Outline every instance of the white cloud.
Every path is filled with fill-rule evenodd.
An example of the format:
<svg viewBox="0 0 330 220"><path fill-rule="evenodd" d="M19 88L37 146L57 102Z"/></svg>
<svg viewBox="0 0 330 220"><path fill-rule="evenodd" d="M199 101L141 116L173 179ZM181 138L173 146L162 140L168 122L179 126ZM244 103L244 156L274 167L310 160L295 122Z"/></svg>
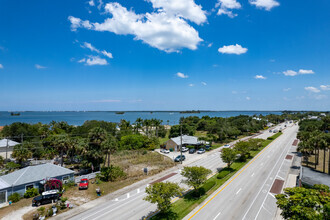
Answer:
<svg viewBox="0 0 330 220"><path fill-rule="evenodd" d="M197 24L200 24L206 22L207 18L206 17L206 12L202 10L202 6L195 3L194 0L147 0L152 3L153 7L153 8L158 9L164 10L169 15L182 17L193 22Z"/></svg>
<svg viewBox="0 0 330 220"><path fill-rule="evenodd" d="M248 101L252 99L250 97L246 97L246 101L247 99Z"/></svg>
<svg viewBox="0 0 330 220"><path fill-rule="evenodd" d="M286 76L296 76L297 74L297 72L292 70L286 70L288 71L284 71L283 74Z"/></svg>
<svg viewBox="0 0 330 220"><path fill-rule="evenodd" d="M101 54L111 59L113 58L113 57L112 53L105 51L106 50L101 51L93 46L91 43L85 42L84 42L82 46L81 44L81 47L90 49L93 52L97 52L95 53Z"/></svg>
<svg viewBox="0 0 330 220"><path fill-rule="evenodd" d="M184 73L179 72L175 75L177 75L177 77L182 78L188 78L189 76L184 74Z"/></svg>
<svg viewBox="0 0 330 220"><path fill-rule="evenodd" d="M86 59L84 58L82 59L76 62L81 63L87 62L86 61Z"/></svg>
<svg viewBox="0 0 330 220"><path fill-rule="evenodd" d="M189 84L189 87L193 87L195 85L193 84Z"/></svg>
<svg viewBox="0 0 330 220"><path fill-rule="evenodd" d="M238 55L246 53L249 50L246 48L244 48L240 45L236 44L236 45L223 46L223 47L218 49L219 52L225 54L234 54Z"/></svg>
<svg viewBox="0 0 330 220"><path fill-rule="evenodd" d="M91 102L100 103L117 103L122 101L120 100L114 100L111 99L107 100L95 100Z"/></svg>
<svg viewBox="0 0 330 220"><path fill-rule="evenodd" d="M330 85L321 85L320 87L321 89L326 91L330 90Z"/></svg>
<svg viewBox="0 0 330 220"><path fill-rule="evenodd" d="M257 75L253 78L258 79L265 79L267 78L261 75Z"/></svg>
<svg viewBox="0 0 330 220"><path fill-rule="evenodd" d="M3 69L4 68L2 64L0 64L0 69Z"/></svg>
<svg viewBox="0 0 330 220"><path fill-rule="evenodd" d="M91 6L95 6L95 4L94 0L91 0L87 3Z"/></svg>
<svg viewBox="0 0 330 220"><path fill-rule="evenodd" d="M205 86L208 84L205 82L201 82L202 85Z"/></svg>
<svg viewBox="0 0 330 220"><path fill-rule="evenodd" d="M317 95L316 94L315 99L320 100L325 99L328 97L325 95Z"/></svg>
<svg viewBox="0 0 330 220"><path fill-rule="evenodd" d="M39 65L40 64L35 64L35 68L38 69L45 69L47 67L43 66Z"/></svg>
<svg viewBox="0 0 330 220"><path fill-rule="evenodd" d="M312 70L308 70L300 69L298 73L301 74L313 74L316 73Z"/></svg>
<svg viewBox="0 0 330 220"><path fill-rule="evenodd" d="M320 91L320 90L314 87L310 86L311 87L305 87L304 89L307 91L315 93L319 93Z"/></svg>
<svg viewBox="0 0 330 220"><path fill-rule="evenodd" d="M78 61L78 63L86 63L84 64L90 66L97 65L108 65L108 63L106 59L101 58L98 56L88 56L90 57L86 59L84 58Z"/></svg>
<svg viewBox="0 0 330 220"><path fill-rule="evenodd" d="M218 0L218 1L215 7L217 8L220 7L217 13L217 15L221 15L224 14L230 17L231 18L233 18L237 16L237 14L235 14L231 11L234 9L239 9L241 8L241 4L235 0Z"/></svg>
<svg viewBox="0 0 330 220"><path fill-rule="evenodd" d="M297 72L292 70L287 70L282 73L286 76L292 76L301 75L312 74L316 73L312 70L307 70L301 69Z"/></svg>
<svg viewBox="0 0 330 220"><path fill-rule="evenodd" d="M163 8L151 13L141 14L137 14L133 11L129 10L118 3L109 3L105 5L106 13L111 14L111 18L105 19L103 23L91 23L72 16L68 18L71 23L71 30L75 31L78 27L82 28L91 29L97 31L108 31L120 35L126 35L130 34L135 36L134 40L141 40L151 46L167 52L177 52L183 48L187 48L193 50L197 49L197 45L203 40L199 36L198 32L191 26L187 22L184 18L193 20L198 23L195 17L183 17L184 15L177 14L173 15L169 12L165 11ZM170 7L171 3L168 3L167 7Z"/></svg>
<svg viewBox="0 0 330 220"><path fill-rule="evenodd" d="M254 5L258 8L262 8L268 11L269 11L274 7L276 7L280 5L276 0L249 0L250 4Z"/></svg>
<svg viewBox="0 0 330 220"><path fill-rule="evenodd" d="M213 43L209 43L208 46L208 47L212 47Z"/></svg>
<svg viewBox="0 0 330 220"><path fill-rule="evenodd" d="M283 91L286 92L290 91L292 89L290 88L284 88Z"/></svg>

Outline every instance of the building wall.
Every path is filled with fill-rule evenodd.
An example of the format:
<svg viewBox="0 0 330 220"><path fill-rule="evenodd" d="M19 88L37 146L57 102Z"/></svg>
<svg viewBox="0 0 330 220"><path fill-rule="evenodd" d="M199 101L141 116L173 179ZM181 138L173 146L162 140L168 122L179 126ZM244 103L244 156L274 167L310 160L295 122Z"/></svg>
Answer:
<svg viewBox="0 0 330 220"><path fill-rule="evenodd" d="M173 149L173 151L177 151L178 149L177 145L174 141L170 139L170 141L169 139L166 143L166 149L171 150L169 149Z"/></svg>

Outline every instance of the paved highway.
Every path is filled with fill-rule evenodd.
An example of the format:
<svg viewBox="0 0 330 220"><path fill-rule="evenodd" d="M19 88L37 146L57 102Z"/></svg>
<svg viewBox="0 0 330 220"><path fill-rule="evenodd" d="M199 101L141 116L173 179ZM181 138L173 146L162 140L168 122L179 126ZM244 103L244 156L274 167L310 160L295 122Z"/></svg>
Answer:
<svg viewBox="0 0 330 220"><path fill-rule="evenodd" d="M293 148L292 144L295 138L299 127L295 125L284 130L282 135L266 148L256 157L231 179L221 187L202 204L190 213L185 219L236 219L271 219L275 216L276 210L276 200L273 191L273 185L275 181L280 183L285 180L293 158L289 159L285 156L290 155Z"/></svg>
<svg viewBox="0 0 330 220"><path fill-rule="evenodd" d="M150 213L156 210L156 205L150 203L143 200L143 198L146 196L145 189L148 185L148 183L133 190L128 193L115 198L112 198L100 204L100 203L93 207L92 205L85 211L77 215L76 214L74 209L68 212L58 216L54 219L71 219L75 220L106 219L136 219L142 219ZM215 173L217 170L222 168L227 165L221 161L219 149L200 155L200 159L182 164L185 166L203 166L211 170ZM172 173L171 172L172 176L163 181L167 181L179 183L182 188L189 189L186 185L182 183L183 178L180 174L181 170L179 165L176 170ZM266 138L274 134L266 131L265 132L255 137Z"/></svg>

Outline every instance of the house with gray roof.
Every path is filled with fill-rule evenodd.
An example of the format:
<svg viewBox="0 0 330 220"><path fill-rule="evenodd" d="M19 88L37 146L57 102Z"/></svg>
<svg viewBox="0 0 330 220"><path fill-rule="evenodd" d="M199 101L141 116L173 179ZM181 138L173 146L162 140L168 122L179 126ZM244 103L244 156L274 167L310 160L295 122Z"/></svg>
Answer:
<svg viewBox="0 0 330 220"><path fill-rule="evenodd" d="M47 163L43 164L34 166L29 166L19 170L13 172L6 175L0 176L0 204L8 201L8 196L16 192L23 196L27 189L34 188L38 188L38 189L43 187L43 182L50 178L55 178L64 181L74 180L74 171L54 164Z"/></svg>
<svg viewBox="0 0 330 220"><path fill-rule="evenodd" d="M0 140L0 155L4 158L11 158L11 155L13 151L13 147L20 144L21 143L19 143L15 141L13 141L9 139L4 139Z"/></svg>
<svg viewBox="0 0 330 220"><path fill-rule="evenodd" d="M189 146L187 145L195 146L199 146L206 143L207 142L200 141L199 142L198 137L193 136L183 135L182 138L182 146ZM172 138L165 143L166 145L166 149L170 150L171 149L174 151L178 151L180 150L181 140L181 136L177 136L179 137Z"/></svg>

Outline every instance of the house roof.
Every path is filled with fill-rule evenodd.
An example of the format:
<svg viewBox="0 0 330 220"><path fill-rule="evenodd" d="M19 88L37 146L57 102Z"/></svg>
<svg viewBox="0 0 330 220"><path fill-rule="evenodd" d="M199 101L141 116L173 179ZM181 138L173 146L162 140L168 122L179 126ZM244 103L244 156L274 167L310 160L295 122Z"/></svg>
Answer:
<svg viewBox="0 0 330 220"><path fill-rule="evenodd" d="M8 140L8 146L10 147L20 144L20 143L10 140L11 139L3 139L1 140L0 141L0 147L6 147L7 145L7 140Z"/></svg>
<svg viewBox="0 0 330 220"><path fill-rule="evenodd" d="M193 136L183 135L182 138L182 144L187 144L196 145L201 144L200 140L199 142L198 139L198 138ZM171 138L171 140L175 142L178 146L179 145L181 144L181 137L179 136L180 137Z"/></svg>
<svg viewBox="0 0 330 220"><path fill-rule="evenodd" d="M60 166L48 163L45 164L44 164L33 166L29 166L25 168L18 170L6 175L0 177L0 189L2 189L1 185L1 181L10 186L16 186L25 184L33 182L40 181L47 178L60 176L64 175L68 175L73 173L75 172L71 170Z"/></svg>

